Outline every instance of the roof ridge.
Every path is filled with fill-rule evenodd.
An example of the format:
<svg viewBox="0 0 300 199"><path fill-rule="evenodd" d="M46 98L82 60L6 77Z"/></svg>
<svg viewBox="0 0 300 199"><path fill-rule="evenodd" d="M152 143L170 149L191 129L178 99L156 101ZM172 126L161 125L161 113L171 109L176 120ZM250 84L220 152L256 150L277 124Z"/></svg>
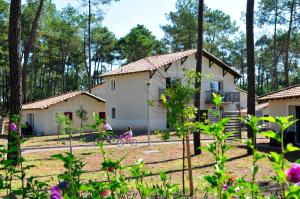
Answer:
<svg viewBox="0 0 300 199"><path fill-rule="evenodd" d="M148 58L157 57L167 55L181 53L190 51L197 50L196 48L191 48L193 49L183 50L184 51L171 52L158 55L154 55L143 58L143 59Z"/></svg>
<svg viewBox="0 0 300 199"><path fill-rule="evenodd" d="M286 90L294 88L300 86L300 84L296 84L285 88L280 89L276 91L273 91L269 93L259 96L258 98L260 98L273 94Z"/></svg>
<svg viewBox="0 0 300 199"><path fill-rule="evenodd" d="M191 55L195 53L197 53L197 49L191 49L183 51L173 52L172 52L160 55L150 56L142 58L136 61L132 62L120 67L120 68L107 72L99 76L103 77L133 73L141 72L150 71L157 69L165 65L173 62L181 58L190 56ZM206 50L202 49L203 53L203 57L204 56L233 75L233 76L238 78L242 76L233 68L229 64L218 58ZM150 67L152 66L156 67L153 69ZM151 63L151 66L147 65Z"/></svg>
<svg viewBox="0 0 300 199"><path fill-rule="evenodd" d="M53 98L58 97L72 93L78 92L82 92L80 93L84 92L80 90L76 90L72 91L69 91L65 93L59 94L53 96L49 96L45 98L34 101L29 103L23 104L21 105L27 105L43 101L49 99Z"/></svg>

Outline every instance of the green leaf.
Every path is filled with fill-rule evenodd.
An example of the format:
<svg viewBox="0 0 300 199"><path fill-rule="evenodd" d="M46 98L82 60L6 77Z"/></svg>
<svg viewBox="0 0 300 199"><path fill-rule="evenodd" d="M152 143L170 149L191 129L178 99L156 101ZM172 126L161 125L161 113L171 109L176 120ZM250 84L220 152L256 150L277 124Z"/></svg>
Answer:
<svg viewBox="0 0 300 199"><path fill-rule="evenodd" d="M268 131L264 132L263 131L262 135L269 138L272 138L280 142L281 142L281 139L280 134L275 132L271 130Z"/></svg>
<svg viewBox="0 0 300 199"><path fill-rule="evenodd" d="M300 150L300 148L299 148L295 146L292 145L294 144L289 143L286 148L286 152L288 153L289 152L296 151Z"/></svg>
<svg viewBox="0 0 300 199"><path fill-rule="evenodd" d="M265 157L265 155L264 154L260 152L256 152L254 158L256 161L261 159Z"/></svg>
<svg viewBox="0 0 300 199"><path fill-rule="evenodd" d="M204 179L211 184L212 187L216 187L218 185L216 176L204 176Z"/></svg>
<svg viewBox="0 0 300 199"><path fill-rule="evenodd" d="M166 173L162 172L160 172L160 178L162 181L166 181L167 179L167 177Z"/></svg>
<svg viewBox="0 0 300 199"><path fill-rule="evenodd" d="M252 171L254 174L255 176L257 174L258 170L259 169L257 165L256 164L253 168L252 166Z"/></svg>
<svg viewBox="0 0 300 199"><path fill-rule="evenodd" d="M265 116L267 117L262 117L258 120L267 121L272 123L276 123L276 119L274 117L270 116Z"/></svg>
<svg viewBox="0 0 300 199"><path fill-rule="evenodd" d="M271 162L280 163L280 160L281 158L279 154L275 152L270 152L269 158Z"/></svg>

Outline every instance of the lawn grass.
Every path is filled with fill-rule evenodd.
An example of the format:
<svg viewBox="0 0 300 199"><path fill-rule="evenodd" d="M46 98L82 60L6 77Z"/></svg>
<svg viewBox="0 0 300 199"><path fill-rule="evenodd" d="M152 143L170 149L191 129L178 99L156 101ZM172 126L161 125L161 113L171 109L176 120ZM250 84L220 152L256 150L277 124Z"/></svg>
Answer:
<svg viewBox="0 0 300 199"><path fill-rule="evenodd" d="M25 138L26 141L22 144L21 148L32 148L47 147L68 146L69 142L69 136L67 135L59 135L60 139L59 140L57 135L50 135L46 136L33 136ZM88 145L95 144L94 139L98 137L98 133L96 132L92 132L90 133L79 134L75 134L73 135L73 139L72 141L73 145ZM138 135L133 137L139 142L147 142L148 140L148 136L146 135ZM161 136L159 135L151 135L150 139L152 142L156 142L161 141ZM169 141L179 140L179 138L173 133L171 133L171 136ZM0 145L6 145L8 140L4 138L0 138ZM201 139L205 140L209 139L208 135L201 134ZM242 138L246 138L246 132L242 132ZM193 137L191 134L190 138L192 141ZM263 140L261 141L265 142L268 140Z"/></svg>
<svg viewBox="0 0 300 199"><path fill-rule="evenodd" d="M171 143L173 144L146 146L140 146L116 148L107 149L113 159L117 159L126 156L122 163L125 165L129 166L134 164L137 159L143 159L145 163L145 168L151 170L151 176L147 177L150 186L159 182L159 172L162 171L166 172L171 178L171 182L174 183L181 184L182 154L182 148L181 144ZM63 166L62 162L55 160L50 156L57 153L62 153L62 151L48 151L46 152L39 152L25 153L26 164L33 164L37 166L28 171L28 176L34 175L40 179L46 181L51 185L57 184L57 180L56 176L64 172ZM98 149L83 149L74 151L75 156L87 164L83 168L85 172L82 177L83 181L104 179L104 174L101 170L102 157ZM227 162L226 166L228 170L233 176L251 178L251 165L252 157L246 155L246 150L241 147L236 147L228 152L229 161ZM203 192L204 185L203 176L213 172L213 168L214 162L211 155L207 152L203 152L203 154L198 156L192 157L193 177L198 192ZM263 159L258 162L260 169L258 174L257 181L262 184L270 184L269 176L273 175L271 165L267 159ZM146 154L145 151L159 151L156 153ZM186 186L188 186L187 171L186 173Z"/></svg>
<svg viewBox="0 0 300 199"><path fill-rule="evenodd" d="M151 174L147 181L149 185L155 184L159 182L159 172L164 170L171 178L171 183L181 184L182 178L182 144L178 143L172 143L147 146L142 145L121 147L108 147L107 149L112 159L116 159L126 156L121 164L129 166L134 164L136 160L143 159L145 163L145 168L150 170ZM55 154L67 152L67 150L52 150L39 152L30 151L23 154L26 160L25 165L35 165L35 167L30 169L27 173L27 177L33 176L37 176L39 180L48 182L50 186L57 184L57 175L61 174L65 171L63 167L63 163L50 157ZM101 169L102 156L99 149L95 148L75 149L73 154L79 159L85 163L84 169L85 173L81 176L83 181L96 180L104 179L104 174ZM245 177L250 180L252 156L246 156L246 150L243 145L235 143L232 148L228 153L229 160L226 165L228 171L233 175L239 177ZM212 157L209 153L204 151L202 155L192 157L193 177L196 191L201 194L206 184L203 179L204 175L207 175L213 172L214 161ZM68 146L68 141L65 145L57 141L56 136L42 136L40 137L31 137L26 143L22 145L22 148L48 146ZM269 179L272 174L271 165L267 159L263 159L258 162L260 169L258 174L257 181L267 187L272 185ZM137 136L138 142L143 142L147 140L147 136ZM150 137L152 141L161 141L159 136L154 135ZM78 140L73 144L85 144L90 145L91 143ZM186 187L188 187L188 174L186 171L185 179L186 183ZM65 140L68 135L64 135L60 137ZM173 135L172 140L179 139ZM14 183L14 186L18 186L20 183ZM151 151L157 153L145 153ZM191 149L193 149L192 141L191 143ZM208 142L201 142L204 145ZM126 175L130 176L127 171Z"/></svg>

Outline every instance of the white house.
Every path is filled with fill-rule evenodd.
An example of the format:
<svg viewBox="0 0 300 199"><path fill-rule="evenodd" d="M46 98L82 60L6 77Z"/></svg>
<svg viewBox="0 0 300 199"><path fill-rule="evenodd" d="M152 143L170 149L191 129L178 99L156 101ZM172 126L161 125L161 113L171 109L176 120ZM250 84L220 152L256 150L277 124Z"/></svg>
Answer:
<svg viewBox="0 0 300 199"><path fill-rule="evenodd" d="M101 83L96 85L91 88L91 92L92 94L97 96L100 97L100 98L105 100L106 93L105 90L105 82L103 82Z"/></svg>
<svg viewBox="0 0 300 199"><path fill-rule="evenodd" d="M72 121L73 126L76 128L80 128L80 118L76 115L76 111L82 106L83 109L87 111L87 123L92 124L93 122L92 114L95 112L101 116L105 116L105 101L102 99L94 95L84 91L75 91L71 92L57 96L41 100L28 104L22 105L22 123L27 123L32 126L34 134L45 134L43 135L57 134L58 126L56 122L55 117L57 113L63 113L68 116Z"/></svg>
<svg viewBox="0 0 300 199"><path fill-rule="evenodd" d="M148 107L149 109L149 125L151 130L167 128L167 121L166 117L167 113L160 101L160 95L164 89L170 85L173 80L179 80L184 82L184 74L182 69L195 69L196 65L196 57L195 59L196 50L189 50L181 52L148 57L129 64L107 73L103 74L105 82L106 118L115 130L122 130L129 126L137 130L146 129L148 125ZM240 105L240 93L236 90L235 81L241 76L228 65L208 52L203 50L202 76L201 91L201 102L200 111L206 111L212 107L212 91L221 93L224 97L223 109L226 111L232 111L237 110ZM149 100L155 103L149 107Z"/></svg>
<svg viewBox="0 0 300 199"><path fill-rule="evenodd" d="M268 111L269 115L274 116L287 116L292 115L295 117L292 119L300 119L300 86L299 84L284 89L267 94L259 97L258 100L262 102L268 102ZM298 120L298 122L288 129L288 131L296 132L295 133L295 142L299 144L300 142L300 123ZM273 124L270 124L270 127L274 130L279 130L277 125Z"/></svg>

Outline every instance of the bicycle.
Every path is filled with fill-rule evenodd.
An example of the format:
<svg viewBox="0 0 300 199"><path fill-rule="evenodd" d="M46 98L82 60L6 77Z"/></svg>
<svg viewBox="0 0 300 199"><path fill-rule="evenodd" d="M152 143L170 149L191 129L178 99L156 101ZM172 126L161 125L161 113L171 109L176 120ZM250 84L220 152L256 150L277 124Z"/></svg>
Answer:
<svg viewBox="0 0 300 199"><path fill-rule="evenodd" d="M113 144L117 141L115 140L119 138L118 137L110 134L108 134L106 135L97 137L94 141L97 142L101 141L103 142L105 141L110 144Z"/></svg>
<svg viewBox="0 0 300 199"><path fill-rule="evenodd" d="M123 144L130 144L132 146L137 145L137 140L132 138L133 137L127 138L125 137L127 136L120 135L118 139L117 140L117 146L121 147L125 145Z"/></svg>

